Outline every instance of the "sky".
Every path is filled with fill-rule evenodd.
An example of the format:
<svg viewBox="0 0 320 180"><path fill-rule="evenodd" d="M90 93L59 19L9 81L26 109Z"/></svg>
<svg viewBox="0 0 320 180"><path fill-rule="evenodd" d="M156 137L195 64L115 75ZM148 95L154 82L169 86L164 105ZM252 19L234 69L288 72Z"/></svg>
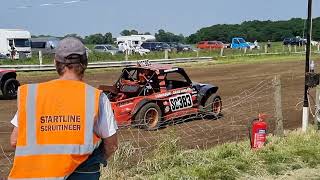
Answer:
<svg viewBox="0 0 320 180"><path fill-rule="evenodd" d="M232 24L252 20L287 20L295 17L306 18L307 14L307 0L206 0L163 0L159 1L151 0L54 0L1 0L0 21L0 28L16 28L29 30L34 35L38 35L43 34L48 35L61 36L71 33L76 33L82 36L98 33L112 32L114 36L118 36L123 29L135 29L141 32L149 32L154 33L161 29L178 34L189 35L195 32L201 28L217 24ZM320 17L320 0L313 0L313 17Z"/></svg>

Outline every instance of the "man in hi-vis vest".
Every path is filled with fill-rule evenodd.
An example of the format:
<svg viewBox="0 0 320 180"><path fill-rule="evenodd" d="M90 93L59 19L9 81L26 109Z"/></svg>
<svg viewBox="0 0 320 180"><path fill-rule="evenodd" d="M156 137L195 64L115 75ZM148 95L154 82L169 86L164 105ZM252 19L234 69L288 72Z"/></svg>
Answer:
<svg viewBox="0 0 320 180"><path fill-rule="evenodd" d="M59 75L58 79L43 83L35 84L28 84L20 87L18 93L18 109L17 113L11 122L15 127L11 136L11 145L16 147L14 162L11 172L9 176L9 180L17 180L21 179L26 180L60 180L64 179L73 180L98 180L100 176L100 164L105 162L117 150L117 137L116 133L117 127L111 107L111 105L106 95L97 89L83 82L84 72L87 66L88 62L85 46L78 39L72 38L65 38L59 44L56 50L55 59L55 63L56 69Z"/></svg>

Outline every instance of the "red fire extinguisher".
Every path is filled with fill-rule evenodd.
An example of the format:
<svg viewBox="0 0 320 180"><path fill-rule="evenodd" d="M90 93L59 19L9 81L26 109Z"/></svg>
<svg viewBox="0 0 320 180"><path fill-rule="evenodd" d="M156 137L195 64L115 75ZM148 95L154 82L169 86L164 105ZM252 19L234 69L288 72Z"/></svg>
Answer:
<svg viewBox="0 0 320 180"><path fill-rule="evenodd" d="M249 130L249 136L252 150L253 149L258 149L264 146L266 142L267 130L267 124L264 120L268 117L267 116L266 114L259 114L258 118L256 118L253 120L251 122Z"/></svg>

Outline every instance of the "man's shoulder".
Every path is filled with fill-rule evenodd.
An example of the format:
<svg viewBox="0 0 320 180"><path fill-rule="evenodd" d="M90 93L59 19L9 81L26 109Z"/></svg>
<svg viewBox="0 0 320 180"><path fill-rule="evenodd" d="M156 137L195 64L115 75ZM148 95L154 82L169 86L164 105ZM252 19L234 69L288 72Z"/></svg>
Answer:
<svg viewBox="0 0 320 180"><path fill-rule="evenodd" d="M106 94L102 92L101 91L99 101L104 104L109 103L110 102Z"/></svg>

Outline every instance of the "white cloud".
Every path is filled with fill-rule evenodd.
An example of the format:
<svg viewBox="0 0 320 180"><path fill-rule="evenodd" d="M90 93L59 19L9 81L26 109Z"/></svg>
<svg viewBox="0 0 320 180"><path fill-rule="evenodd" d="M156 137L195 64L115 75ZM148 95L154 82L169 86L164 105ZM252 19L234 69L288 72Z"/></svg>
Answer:
<svg viewBox="0 0 320 180"><path fill-rule="evenodd" d="M80 0L75 0L71 1L67 1L63 2L65 4L69 4L76 3L80 2Z"/></svg>

